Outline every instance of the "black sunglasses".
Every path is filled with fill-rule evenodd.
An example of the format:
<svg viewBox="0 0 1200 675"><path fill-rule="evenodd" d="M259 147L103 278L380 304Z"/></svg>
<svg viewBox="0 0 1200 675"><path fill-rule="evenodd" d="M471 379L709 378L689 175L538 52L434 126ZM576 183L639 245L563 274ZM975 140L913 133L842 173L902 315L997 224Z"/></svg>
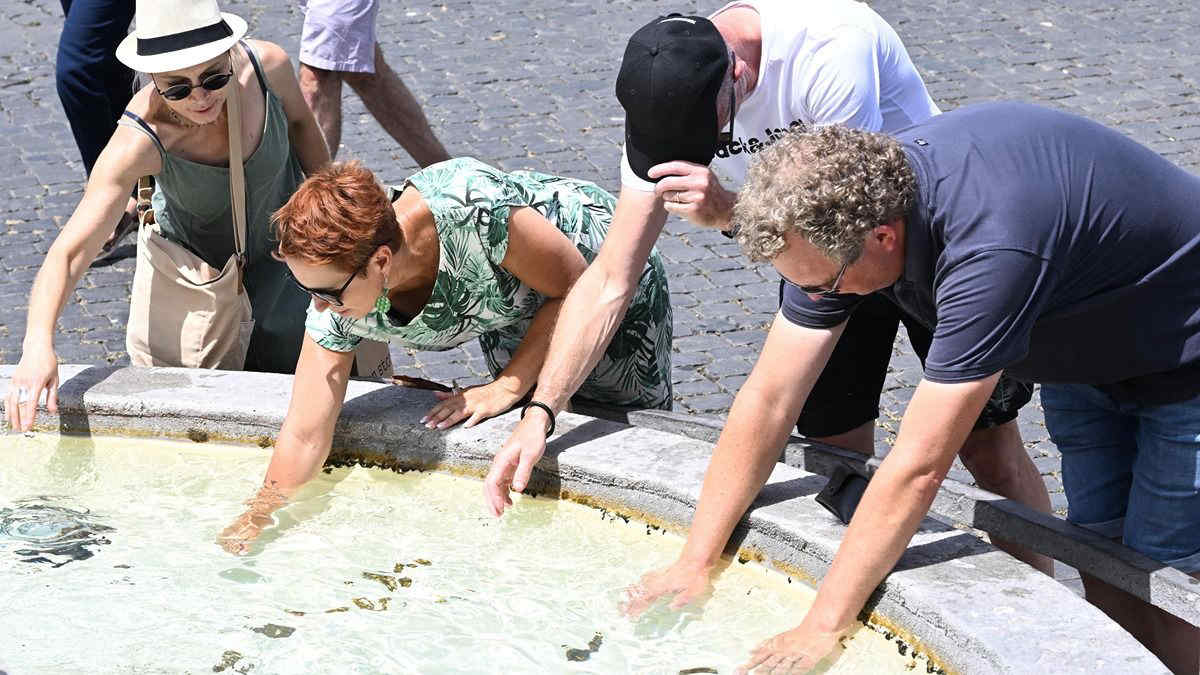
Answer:
<svg viewBox="0 0 1200 675"><path fill-rule="evenodd" d="M729 127L728 131L720 131L717 135L717 141L719 145L726 145L732 144L735 114L735 86L730 86L730 103L729 107L730 113ZM736 55L731 50L730 55L730 62L733 63Z"/></svg>
<svg viewBox="0 0 1200 675"><path fill-rule="evenodd" d="M822 285L805 285L793 284L802 292L808 295L823 297L831 296L838 293L838 288L850 263L845 261L841 266L837 274L827 289Z"/></svg>
<svg viewBox="0 0 1200 675"><path fill-rule="evenodd" d="M336 290L328 289L317 289L308 287L301 283L294 275L288 267L287 274L291 280L299 289L315 298L335 307L339 307L343 306L342 295L354 279L362 270L366 266L364 265L353 272L343 285Z"/></svg>
<svg viewBox="0 0 1200 675"><path fill-rule="evenodd" d="M156 91L165 99L175 101L182 100L189 97L195 87L190 82L172 85L163 90L159 90L155 81ZM214 73L203 77L197 86L209 91L216 91L225 88L233 76L232 68L228 73Z"/></svg>

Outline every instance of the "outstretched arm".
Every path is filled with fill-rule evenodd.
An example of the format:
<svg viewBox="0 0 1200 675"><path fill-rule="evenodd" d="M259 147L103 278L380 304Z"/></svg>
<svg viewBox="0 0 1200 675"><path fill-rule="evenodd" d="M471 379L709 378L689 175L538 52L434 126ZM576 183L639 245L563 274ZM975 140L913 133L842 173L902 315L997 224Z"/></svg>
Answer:
<svg viewBox="0 0 1200 675"><path fill-rule="evenodd" d="M71 293L98 253L123 213L131 190L140 176L158 173L161 167L161 159L152 141L143 133L120 125L94 165L82 200L50 248L33 284L30 296L27 323L20 362L14 372L5 404L9 424L13 430L28 431L33 425L37 403L42 391L46 392L47 407L52 411L56 410L57 364L53 341L56 322Z"/></svg>
<svg viewBox="0 0 1200 675"><path fill-rule="evenodd" d="M656 194L626 188L621 191L609 233L595 259L574 284L560 309L547 356L539 374L533 399L549 406L556 412L561 411L600 359L620 324L637 288L638 281L655 242L665 223L666 215ZM509 488L523 491L535 463L545 451L545 433L550 421L544 411L532 407L497 454L485 482L485 490L491 511L498 516L510 502L507 495Z"/></svg>
<svg viewBox="0 0 1200 675"><path fill-rule="evenodd" d="M939 487L999 378L998 373L979 381L950 384L921 381L907 409L895 444L872 478L858 506L830 568L820 586L816 600L799 627L768 640L756 649L746 667L751 669L769 660L783 660L798 672L805 672L834 650L838 639L851 625L873 591L896 564L931 505Z"/></svg>
<svg viewBox="0 0 1200 675"><path fill-rule="evenodd" d="M716 564L734 528L770 475L811 390L827 361L844 327L844 323L831 329L816 329L801 327L777 315L756 365L735 398L728 421L713 452L685 546L677 562L669 568L649 573L635 586L629 589L624 611L632 615L640 614L659 597L674 595L672 608L678 608L692 601L707 588L711 571Z"/></svg>
<svg viewBox="0 0 1200 675"><path fill-rule="evenodd" d="M271 514L284 505L299 488L313 478L323 465L330 451L335 424L341 409L354 359L354 353L327 350L305 335L297 367L289 409L275 444L273 453L261 488L247 503L249 508L219 536L220 544L232 553L243 553L261 530L273 522Z"/></svg>

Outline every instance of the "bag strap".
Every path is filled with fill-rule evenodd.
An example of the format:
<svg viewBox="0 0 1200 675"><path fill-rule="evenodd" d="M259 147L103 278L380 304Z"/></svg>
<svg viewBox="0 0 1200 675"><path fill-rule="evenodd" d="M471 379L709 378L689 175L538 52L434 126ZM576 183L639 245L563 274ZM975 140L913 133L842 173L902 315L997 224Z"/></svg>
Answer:
<svg viewBox="0 0 1200 675"><path fill-rule="evenodd" d="M154 224L155 220L151 200L154 189L150 176L143 176L138 179L136 211L138 215L138 223L142 226L146 226Z"/></svg>
<svg viewBox="0 0 1200 675"><path fill-rule="evenodd" d="M238 294L243 291L242 277L245 265L246 229L246 210L245 187L242 141L242 132L240 98L240 85L236 74L240 68L239 50L235 48L230 51L231 61L235 75L227 90L226 104L227 110L229 145L229 165L231 208L234 230L235 253L238 264Z"/></svg>

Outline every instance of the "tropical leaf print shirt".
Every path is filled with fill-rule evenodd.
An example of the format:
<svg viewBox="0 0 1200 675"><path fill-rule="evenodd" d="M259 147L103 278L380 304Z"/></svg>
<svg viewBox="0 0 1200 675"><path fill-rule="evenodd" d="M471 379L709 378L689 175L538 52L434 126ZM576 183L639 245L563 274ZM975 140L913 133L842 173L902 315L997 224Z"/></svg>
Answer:
<svg viewBox="0 0 1200 675"><path fill-rule="evenodd" d="M403 186L388 188L393 199L410 183L417 189L432 212L440 241L440 267L427 305L405 325L376 310L357 320L309 307L306 325L309 335L324 348L341 352L353 351L363 338L397 343L418 350L444 350L478 338L493 375L502 370L525 335L533 317L546 299L501 266L508 248L508 219L513 208L532 207L557 226L573 243L590 264L607 234L615 199L610 194L591 183L532 172L504 172L471 158L457 158L428 167L409 178ZM671 319L665 272L655 251L646 267L638 293L630 307L630 317L643 317L630 325L638 335L618 335L608 351L619 356L602 360L597 369L614 382L592 394L617 405L669 406ZM596 388L585 383L579 394Z"/></svg>

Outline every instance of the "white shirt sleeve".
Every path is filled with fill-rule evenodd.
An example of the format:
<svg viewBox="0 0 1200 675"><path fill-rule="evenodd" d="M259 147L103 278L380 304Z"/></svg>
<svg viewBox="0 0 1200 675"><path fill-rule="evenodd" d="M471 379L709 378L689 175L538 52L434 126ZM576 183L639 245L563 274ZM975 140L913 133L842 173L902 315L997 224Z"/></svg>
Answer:
<svg viewBox="0 0 1200 675"><path fill-rule="evenodd" d="M622 187L644 192L654 192L655 188L655 183L643 179L636 175L629 164L627 156L623 145L620 170L621 183Z"/></svg>
<svg viewBox="0 0 1200 675"><path fill-rule="evenodd" d="M880 93L877 40L869 32L855 27L847 27L835 38L829 41L814 52L808 71L809 81L808 86L797 87L798 96L804 99L796 102L808 111L815 126L839 124L870 131L879 131L884 123L880 109Z"/></svg>

